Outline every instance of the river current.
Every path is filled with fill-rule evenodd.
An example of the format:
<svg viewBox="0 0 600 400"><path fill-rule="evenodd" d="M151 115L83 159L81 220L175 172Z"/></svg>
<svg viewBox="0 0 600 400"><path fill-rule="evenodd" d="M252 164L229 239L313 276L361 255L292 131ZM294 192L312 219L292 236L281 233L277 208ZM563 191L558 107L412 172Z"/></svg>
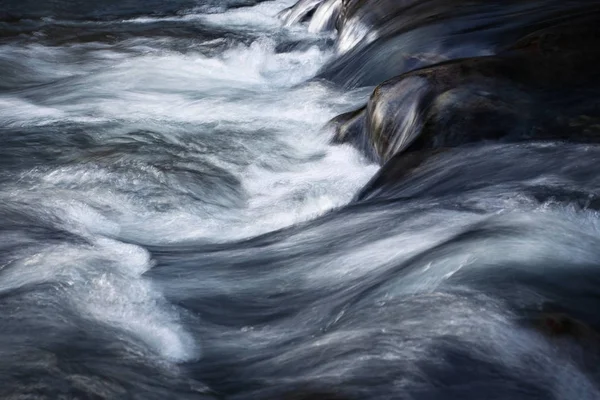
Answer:
<svg viewBox="0 0 600 400"><path fill-rule="evenodd" d="M432 157L418 171L397 184L364 188L381 167L348 144L332 145L332 118L366 104L374 86L345 85L322 78L323 67L342 55L366 34L360 27L340 39L332 30L297 21L286 23L281 13L294 1L150 1L48 2L3 0L0 9L0 398L13 399L538 399L584 400L600 398L597 364L600 347L593 326L581 341L549 337L534 322L540 312L564 313L594 326L600 295L600 218L597 209L600 180L597 173L599 145L561 142L488 143L452 149Z"/></svg>

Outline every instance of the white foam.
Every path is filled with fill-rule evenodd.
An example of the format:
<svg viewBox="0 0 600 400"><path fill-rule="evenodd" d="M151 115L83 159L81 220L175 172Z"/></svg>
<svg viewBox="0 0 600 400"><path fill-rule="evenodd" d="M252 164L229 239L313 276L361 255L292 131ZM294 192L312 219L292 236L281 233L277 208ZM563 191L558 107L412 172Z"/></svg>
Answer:
<svg viewBox="0 0 600 400"><path fill-rule="evenodd" d="M185 10L175 16L161 17L140 17L124 20L123 23L144 24L162 22L191 22L196 21L211 26L221 26L234 31L248 31L270 33L280 29L281 25L277 16L284 8L293 4L293 1L264 1L252 6L236 8L225 11L220 7L212 7L202 6L188 10Z"/></svg>
<svg viewBox="0 0 600 400"><path fill-rule="evenodd" d="M85 283L74 300L82 310L85 315L121 328L142 339L157 353L170 360L177 361L186 361L199 357L199 349L192 336L187 333L179 323L177 313L169 308L157 290L153 288L151 282L140 277L140 267L146 270L151 266L149 255L141 248L106 239L99 239L96 243L97 248L101 251L104 257L109 254L117 268L114 272L110 271L95 275Z"/></svg>
<svg viewBox="0 0 600 400"><path fill-rule="evenodd" d="M313 75L330 55L313 48L300 52L274 54L275 42L265 38L250 45L237 47L228 51L216 58L209 58L199 54L187 55L169 52L159 55L154 54L117 61L110 67L91 73L73 85L73 89L58 96L50 96L41 105L13 97L3 97L0 102L4 122L11 124L43 125L67 120L76 121L88 120L99 121L125 120L134 121L187 122L191 123L228 121L237 123L253 118L262 118L261 113L269 115L278 111L272 107L279 100L285 100L285 95L268 97L264 95L302 82ZM239 93L242 89L247 91L246 98L240 98Z"/></svg>
<svg viewBox="0 0 600 400"><path fill-rule="evenodd" d="M147 42L126 42L115 48L83 44L61 47L27 46L0 50L23 63L34 77L50 84L31 88L25 97L21 92L0 96L0 121L3 125L57 129L53 124L84 123L81 133L109 148L92 155L83 152L77 162L24 172L20 184L28 189L3 187L3 191L59 217L67 229L86 238L93 245L43 246L34 253L24 254L13 275L5 274L2 284L11 287L39 281L55 281L83 315L123 329L147 343L151 349L169 360L180 361L198 357L199 349L178 322L177 312L168 306L159 293L142 275L153 264L144 249L102 237L129 238L149 244L199 238L223 241L256 235L312 218L348 201L377 168L364 162L353 148L329 146L330 133L320 130L327 120L366 99L366 92L342 93L319 83L297 86L313 75L333 53L313 47L285 53L276 52L275 34L280 28L275 16L286 4L266 2L253 7L228 11L222 14L176 16L186 20L198 18L207 23L267 33L249 46L240 45L212 58L192 51L178 53ZM148 131L160 139L158 144L145 144L162 156L160 143L173 144L179 153L173 155L190 164L207 160L241 181L240 206L215 207L185 193L196 194L193 175L179 179L167 168L162 169L130 152L115 153L124 137L130 139L133 131ZM231 149L218 147L229 142L237 143ZM159 211L152 202L168 205ZM147 23L140 19L123 23Z"/></svg>
<svg viewBox="0 0 600 400"><path fill-rule="evenodd" d="M357 18L352 18L344 24L343 28L339 34L339 37L336 44L338 54L343 54L349 51L361 43L365 45L372 42L377 39L378 33L367 26Z"/></svg>
<svg viewBox="0 0 600 400"><path fill-rule="evenodd" d="M281 26L277 14L289 4L289 1L269 1L262 2L254 6L234 9L228 11L224 13L202 14L202 20L206 23L211 25L228 27L226 29L261 31L267 31L279 30Z"/></svg>
<svg viewBox="0 0 600 400"><path fill-rule="evenodd" d="M73 307L81 310L81 315L123 329L143 341L156 353L169 360L181 362L199 357L199 347L179 323L177 311L169 309L158 290L154 289L150 282L140 276L152 266L148 252L140 247L104 238L96 238L92 246L71 245L45 246L31 253L32 249L26 250L10 268L4 272L0 290L6 290L34 283L48 282L54 284L60 296L70 301Z"/></svg>
<svg viewBox="0 0 600 400"><path fill-rule="evenodd" d="M0 123L4 126L10 128L29 125L35 119L37 125L43 125L52 123L60 120L65 117L65 113L57 108L51 107L39 106L25 100L17 98L5 96L0 98Z"/></svg>
<svg viewBox="0 0 600 400"><path fill-rule="evenodd" d="M56 199L70 198L92 207L118 226L119 235L139 235L151 242L201 237L222 240L262 233L308 219L347 202L375 171L376 166L369 166L350 147L334 147L327 144L331 134L320 129L329 119L361 102L368 92L342 93L318 83L295 87L313 76L332 53L313 47L299 51L276 53L274 40L266 37L246 46L240 45L212 58L199 53L179 53L165 50L114 55L110 49L95 50L94 60L101 60L102 67L64 65L77 80L56 93L51 90L37 104L14 96L2 98L4 121L14 125L45 125L61 122L84 122L90 126L117 121L120 127L88 131L101 143L108 143L132 130L154 131L165 140L186 148L191 157L201 157L229 171L241 181L245 204L244 208L205 213L202 207L173 198L174 209L160 214L144 208L144 200L119 191L139 187L140 191L148 187L143 176L134 181L135 176L92 163L78 163L48 171L35 171L28 177L39 181L39 190L46 192L61 187L65 192L56 192ZM206 124L219 127L219 132L236 131L235 136L218 140L234 140L247 154L228 154L227 158L212 154L197 136L199 130L210 139ZM70 49L43 50L41 60L37 61L39 46L31 49L27 63L41 74L47 73L46 59L69 59ZM168 182L169 176L148 166L142 170ZM272 132L263 138L255 133L266 130ZM241 164L237 163L237 157L252 157ZM113 185L115 190L106 191L106 187ZM241 9L225 14L245 12Z"/></svg>
<svg viewBox="0 0 600 400"><path fill-rule="evenodd" d="M325 154L321 160L303 166L295 167L288 171L270 172L260 168L255 168L249 172L244 184L250 196L248 207L253 209L254 224L249 219L237 232L243 236L265 232L310 219L320 215L329 210L347 203L361 186L365 183L376 170L375 166L366 167L362 163L355 151L347 147L328 148L323 145ZM349 174L354 179L346 179ZM261 217L256 218L257 214Z"/></svg>

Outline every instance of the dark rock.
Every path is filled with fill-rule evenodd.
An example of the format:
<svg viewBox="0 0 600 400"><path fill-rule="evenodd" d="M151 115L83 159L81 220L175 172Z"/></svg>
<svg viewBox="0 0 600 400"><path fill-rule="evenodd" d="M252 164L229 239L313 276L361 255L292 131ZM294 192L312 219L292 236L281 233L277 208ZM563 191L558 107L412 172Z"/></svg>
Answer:
<svg viewBox="0 0 600 400"><path fill-rule="evenodd" d="M332 140L333 144L342 144L347 143L360 150L364 156L373 162L379 162L380 158L375 149L372 141L364 134L365 118L364 109L342 114L330 121L328 125L335 130L335 134Z"/></svg>
<svg viewBox="0 0 600 400"><path fill-rule="evenodd" d="M497 54L514 44L516 40L553 25L600 12L600 5L592 1L578 1L568 2L553 0L506 1L460 0L447 1L433 0L349 0L344 2L337 24L339 34L337 46L339 56L324 68L318 76L349 87L375 85L385 80L414 69L428 66L447 60Z"/></svg>
<svg viewBox="0 0 600 400"><path fill-rule="evenodd" d="M291 25L299 23L308 21L312 16L317 8L324 0L300 0L293 6L285 9L279 13L278 17L284 21L285 25Z"/></svg>
<svg viewBox="0 0 600 400"><path fill-rule="evenodd" d="M338 121L335 142L351 143L372 158L371 149L376 153L375 159L384 163L396 154L445 147L451 147L487 140L517 141L535 139L554 139L584 142L600 142L600 73L597 67L600 60L600 19L587 17L542 30L520 40L508 50L497 56L478 57L447 62L407 73L383 83L375 89L366 107L351 114L353 118L342 118L343 122Z"/></svg>

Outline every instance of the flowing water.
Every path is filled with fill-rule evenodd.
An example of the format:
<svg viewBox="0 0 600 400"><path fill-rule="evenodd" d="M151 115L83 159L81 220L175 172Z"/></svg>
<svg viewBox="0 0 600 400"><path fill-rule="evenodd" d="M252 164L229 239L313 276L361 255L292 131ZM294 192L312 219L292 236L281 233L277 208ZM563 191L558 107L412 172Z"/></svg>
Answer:
<svg viewBox="0 0 600 400"><path fill-rule="evenodd" d="M347 89L313 77L341 51L324 20L308 25L283 23L278 15L293 1L46 2L8 0L0 12L0 217L0 398L106 399L228 398L237 399L324 398L391 399L598 399L596 347L551 340L521 320L550 302L578 317L596 321L600 219L594 207L600 184L595 168L600 148L590 145L539 143L512 145L489 144L440 154L403 185L359 193L378 169L350 146L332 146L327 120L364 104L373 88Z"/></svg>

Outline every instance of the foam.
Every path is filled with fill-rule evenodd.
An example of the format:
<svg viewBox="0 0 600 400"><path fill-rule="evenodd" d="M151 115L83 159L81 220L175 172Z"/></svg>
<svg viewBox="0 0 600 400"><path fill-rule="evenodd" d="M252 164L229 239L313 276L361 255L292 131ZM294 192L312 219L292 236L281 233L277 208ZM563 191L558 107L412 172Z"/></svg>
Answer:
<svg viewBox="0 0 600 400"><path fill-rule="evenodd" d="M100 60L101 68L84 64L77 69L68 63L73 48L42 49L38 46L21 50L30 68L43 76L49 72L47 59L55 63L65 59L63 75L75 79L56 88L34 89L37 101L7 95L2 100L4 121L14 126L46 126L68 122L86 124L89 128L86 133L101 143L108 144L132 130L153 131L161 141L172 144L189 153L188 163L202 158L230 172L240 180L245 204L241 209L207 211L198 205L172 198L173 209L164 213L157 213L143 207L144 199L129 195L130 188L154 188L145 179L170 180L169 175L141 166L139 171L149 175L133 181L134 173L119 173L93 161L42 172L36 170L28 177L41 182L39 189L64 188L69 196L102 211L105 217L119 225L119 234L128 236L137 231L150 242L201 237L222 240L263 233L309 219L348 202L352 196L375 172L352 148L327 145L331 132L322 132L321 127L336 114L353 107L365 97L366 91L344 93L317 82L297 86L315 74L332 53L312 47L299 51L277 53L274 39L266 37L247 46L240 45L211 58L199 53L179 53L157 48L150 53L141 51L128 55L105 49L91 49L90 63ZM229 141L245 152L228 154L225 159L214 152ZM221 132L235 132L229 137L219 137L209 132L216 127ZM167 201L170 195L156 186L155 191ZM158 226L172 230L173 236L157 231ZM106 193L106 185L114 185L117 189ZM242 8L225 14L248 12ZM134 51L139 45L134 42L129 44ZM129 162L136 166L139 162L133 157ZM131 156L124 154L121 158L125 161ZM115 123L118 127L104 128Z"/></svg>

